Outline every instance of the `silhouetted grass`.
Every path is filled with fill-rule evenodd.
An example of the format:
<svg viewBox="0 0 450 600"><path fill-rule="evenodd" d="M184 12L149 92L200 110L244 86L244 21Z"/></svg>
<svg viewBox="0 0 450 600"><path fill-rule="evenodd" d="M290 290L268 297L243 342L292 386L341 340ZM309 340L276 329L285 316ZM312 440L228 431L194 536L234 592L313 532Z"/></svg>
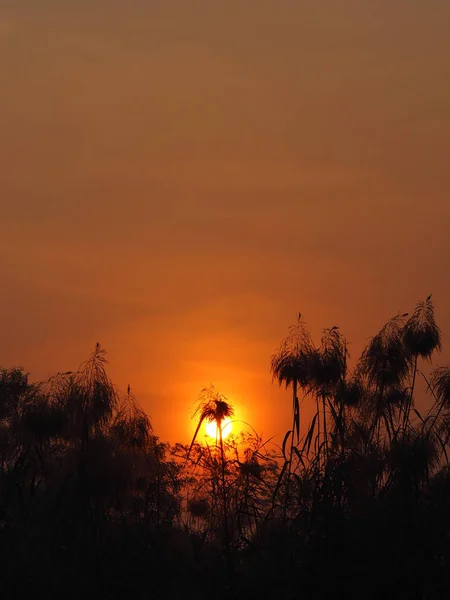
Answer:
<svg viewBox="0 0 450 600"><path fill-rule="evenodd" d="M164 444L156 436L149 419L130 391L122 397L108 377L105 352L99 345L78 370L60 373L43 383L31 383L22 368L0 369L0 592L3 598L211 598L444 598L450 596L450 476L448 456L450 441L450 365L433 369L432 361L442 342L430 296L411 313L395 316L371 339L353 369L349 368L348 343L338 327L326 328L317 347L300 316L270 363L274 380L292 389L292 425L279 448L253 433L224 439L221 434L222 421L233 414L233 406L211 387L201 391L197 412L198 426L190 447ZM195 442L199 428L204 421L216 421L220 435L208 445ZM416 407L417 379L425 381L429 403L422 415ZM309 403L313 413L310 423L301 420L301 403Z"/></svg>

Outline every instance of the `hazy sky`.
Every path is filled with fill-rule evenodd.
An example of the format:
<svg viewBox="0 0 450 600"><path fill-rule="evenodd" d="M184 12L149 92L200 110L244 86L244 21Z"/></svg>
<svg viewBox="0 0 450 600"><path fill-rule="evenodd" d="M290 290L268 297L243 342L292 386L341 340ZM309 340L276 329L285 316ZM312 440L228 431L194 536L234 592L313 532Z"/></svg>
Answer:
<svg viewBox="0 0 450 600"><path fill-rule="evenodd" d="M450 345L450 289L448 271L450 249L450 3L445 0L77 0L0 0L0 78L1 326L0 365L22 364L36 380L57 371L76 368L99 340L108 350L111 377L124 389L130 383L162 439L188 439L193 427L190 418L196 394L210 382L237 404L237 414L266 435L285 431L291 404L289 396L271 384L268 360L300 310L318 340L323 327L339 324L351 343L354 358L387 318L433 293L445 341ZM443 365L450 356L447 344L437 362Z"/></svg>

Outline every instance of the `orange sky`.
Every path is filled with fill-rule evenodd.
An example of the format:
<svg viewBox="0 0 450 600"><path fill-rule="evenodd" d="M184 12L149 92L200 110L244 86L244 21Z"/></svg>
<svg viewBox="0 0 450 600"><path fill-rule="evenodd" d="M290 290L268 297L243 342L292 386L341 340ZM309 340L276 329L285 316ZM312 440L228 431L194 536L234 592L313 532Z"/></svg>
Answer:
<svg viewBox="0 0 450 600"><path fill-rule="evenodd" d="M187 441L193 429L190 417L197 392L210 382L237 404L237 414L266 435L284 432L288 425L291 398L271 384L268 360L300 309L318 340L322 328L338 324L351 340L354 357L388 317L433 293L445 343L450 341L450 289L448 271L450 252L450 3L439 0L188 0L2 0L0 7L0 164L2 233L0 239L2 277L0 365L22 364L37 378L78 366L98 340L108 349L112 377L123 390L130 382L162 439ZM450 357L445 344L440 364Z"/></svg>

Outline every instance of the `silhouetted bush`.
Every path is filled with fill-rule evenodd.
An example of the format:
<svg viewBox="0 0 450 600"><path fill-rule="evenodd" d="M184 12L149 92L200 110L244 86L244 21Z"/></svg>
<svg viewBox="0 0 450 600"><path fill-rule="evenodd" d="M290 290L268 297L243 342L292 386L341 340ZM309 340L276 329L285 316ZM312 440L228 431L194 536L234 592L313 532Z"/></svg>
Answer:
<svg viewBox="0 0 450 600"><path fill-rule="evenodd" d="M271 361L273 379L292 389L292 425L279 448L252 433L226 438L220 433L225 418L233 418L233 405L211 387L201 391L197 412L198 426L191 446L162 444L129 388L123 398L107 376L105 352L99 345L77 371L60 373L43 383L31 383L22 368L0 369L0 592L3 598L210 598L449 598L450 594L450 365L435 369L429 364L442 346L430 296L409 315L395 315L371 340L352 369L349 364L348 342L337 327L326 329L317 347L300 315ZM203 421L216 421L219 437L209 445L195 442ZM420 412L415 404L419 379L425 381L429 409ZM303 419L302 403L309 403L310 422Z"/></svg>

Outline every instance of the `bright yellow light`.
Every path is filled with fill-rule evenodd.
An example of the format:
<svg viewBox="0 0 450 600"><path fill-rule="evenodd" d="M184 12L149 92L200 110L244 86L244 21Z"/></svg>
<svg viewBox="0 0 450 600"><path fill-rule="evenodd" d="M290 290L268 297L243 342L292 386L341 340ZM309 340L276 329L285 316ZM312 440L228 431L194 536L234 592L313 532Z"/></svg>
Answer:
<svg viewBox="0 0 450 600"><path fill-rule="evenodd" d="M207 423L205 427L206 434L210 437L218 440L220 437L216 422L212 421ZM230 434L232 430L232 424L229 418L225 418L222 423L222 438L226 438Z"/></svg>

